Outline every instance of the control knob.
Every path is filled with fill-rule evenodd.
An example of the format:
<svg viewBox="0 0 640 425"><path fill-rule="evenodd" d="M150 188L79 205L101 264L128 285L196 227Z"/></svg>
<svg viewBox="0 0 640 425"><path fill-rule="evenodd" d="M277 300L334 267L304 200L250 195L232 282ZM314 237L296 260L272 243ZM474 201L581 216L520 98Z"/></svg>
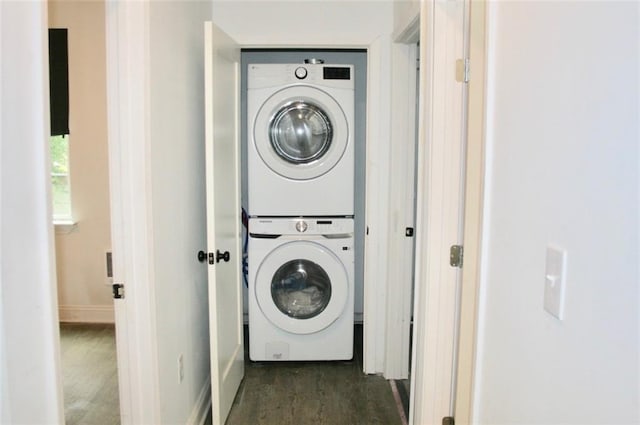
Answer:
<svg viewBox="0 0 640 425"><path fill-rule="evenodd" d="M307 77L307 69L303 67L299 67L295 69L295 76L299 79L303 79Z"/></svg>
<svg viewBox="0 0 640 425"><path fill-rule="evenodd" d="M300 220L302 221L297 221L295 227L297 231L301 233L305 232L308 228L308 223L305 221L304 221Z"/></svg>

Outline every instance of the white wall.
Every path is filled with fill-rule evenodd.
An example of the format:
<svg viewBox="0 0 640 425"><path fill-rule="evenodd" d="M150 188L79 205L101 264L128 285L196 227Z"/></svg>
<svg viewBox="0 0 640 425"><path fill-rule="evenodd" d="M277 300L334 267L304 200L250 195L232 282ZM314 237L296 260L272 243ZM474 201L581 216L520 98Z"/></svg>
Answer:
<svg viewBox="0 0 640 425"><path fill-rule="evenodd" d="M53 229L51 224L50 189L48 142L48 50L46 26L47 19L46 2L0 2L0 169L0 418L0 422L10 424L47 424L64 423L59 363L59 341L55 295L55 265L53 255Z"/></svg>
<svg viewBox="0 0 640 425"><path fill-rule="evenodd" d="M204 169L204 21L211 19L211 5L205 2L160 2L149 2L149 83L151 184L153 247L153 267L155 294L161 415L162 423L170 424L187 423L201 393L209 384L209 338L207 292L207 265L197 262L197 251L206 248ZM184 381L179 383L178 360L181 353L184 357Z"/></svg>
<svg viewBox="0 0 640 425"><path fill-rule="evenodd" d="M489 16L488 87L486 219L475 408L475 424L539 424L638 423L640 419L640 380L638 174L639 154L639 5L635 2L491 2ZM565 320L559 321L542 310L546 244L553 243L567 249L568 256Z"/></svg>
<svg viewBox="0 0 640 425"><path fill-rule="evenodd" d="M113 303L109 283L106 277L105 252L111 249L108 171L106 95L105 10L104 1L49 0L49 28L68 28L70 116L70 163L72 214L78 225L69 232L58 231L56 235L56 254L60 319L64 321L98 322L113 321Z"/></svg>
<svg viewBox="0 0 640 425"><path fill-rule="evenodd" d="M391 0L367 0L345 1L341 0L255 1L227 1L213 0L213 21L222 29L231 36L243 47L256 46L321 47L366 47L374 40L382 35L390 34L393 16L393 5Z"/></svg>

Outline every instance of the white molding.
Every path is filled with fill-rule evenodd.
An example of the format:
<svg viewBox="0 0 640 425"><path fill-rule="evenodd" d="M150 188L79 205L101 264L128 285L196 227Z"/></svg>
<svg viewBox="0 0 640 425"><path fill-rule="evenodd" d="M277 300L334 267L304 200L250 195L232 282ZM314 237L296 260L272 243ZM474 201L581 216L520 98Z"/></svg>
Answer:
<svg viewBox="0 0 640 425"><path fill-rule="evenodd" d="M469 57L473 69L469 85L467 139L467 153L464 234L465 262L462 276L456 392L454 415L458 424L471 424L473 416L475 373L475 361L477 332L479 287L482 270L481 265L484 187L485 135L486 38L486 12L487 4L483 1L475 1L465 0L470 3L469 20L470 26L468 44Z"/></svg>
<svg viewBox="0 0 640 425"><path fill-rule="evenodd" d="M448 264L449 245L461 243L462 205L464 136L462 130L464 120L463 84L455 82L455 61L462 57L464 17L463 2L431 0L421 4L421 34L420 103L418 188L416 238L416 272L413 353L410 424L430 424L441 423L442 418L452 414L454 382L454 356L457 316L456 310L460 272Z"/></svg>
<svg viewBox="0 0 640 425"><path fill-rule="evenodd" d="M115 323L114 306L112 305L59 305L59 318L60 322L79 323Z"/></svg>
<svg viewBox="0 0 640 425"><path fill-rule="evenodd" d="M389 220L387 281L385 357L383 374L386 379L407 379L409 372L410 329L412 309L411 305L413 282L414 256L414 238L405 236L405 227L415 227L415 213L414 209L415 181L416 95L417 97L416 45L394 43L392 49L392 80L394 84L392 95L391 121L393 137L390 152Z"/></svg>
<svg viewBox="0 0 640 425"><path fill-rule="evenodd" d="M390 110L391 36L382 36L372 42L368 48L367 115L366 137L367 141L366 160L366 208L365 217L368 233L365 237L364 280L364 292L363 315L364 320L363 337L363 364L364 372L370 374L381 373L384 367L385 345L387 278L387 261L380 260L388 258L388 223L389 199L390 127Z"/></svg>
<svg viewBox="0 0 640 425"><path fill-rule="evenodd" d="M192 411L188 418L186 425L204 425L205 421L206 420L212 404L211 393L211 381L209 376L202 387Z"/></svg>
<svg viewBox="0 0 640 425"><path fill-rule="evenodd" d="M418 13L407 23L406 27L395 36L394 39L396 43L409 44L413 44L418 42L420 37L420 14Z"/></svg>
<svg viewBox="0 0 640 425"><path fill-rule="evenodd" d="M149 112L149 0L133 2L106 2L107 86L111 212L114 282L125 284L125 299L114 300L115 310L121 417L122 424L160 423L160 404L155 300L153 270L153 240L151 231L150 145Z"/></svg>
<svg viewBox="0 0 640 425"><path fill-rule="evenodd" d="M65 234L69 234L75 231L78 227L78 223L71 220L55 220L53 221L55 232L55 234L60 235Z"/></svg>

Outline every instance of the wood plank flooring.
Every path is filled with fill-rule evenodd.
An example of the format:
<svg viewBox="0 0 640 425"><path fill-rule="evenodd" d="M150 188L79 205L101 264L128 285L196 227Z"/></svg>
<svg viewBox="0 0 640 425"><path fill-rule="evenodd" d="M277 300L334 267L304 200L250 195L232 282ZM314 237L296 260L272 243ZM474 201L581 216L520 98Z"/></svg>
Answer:
<svg viewBox="0 0 640 425"><path fill-rule="evenodd" d="M115 330L113 324L66 324L60 324L62 367L66 425L73 425L79 424L88 425L115 425L120 424L120 415L117 374L117 366L115 340Z"/></svg>
<svg viewBox="0 0 640 425"><path fill-rule="evenodd" d="M327 362L251 362L246 354L245 377L234 402L227 425L344 425L401 425L402 421L388 381L380 376L362 374L362 364L361 327L356 327L355 358L351 361ZM114 325L72 324L61 324L61 342L66 425L86 424L119 425L119 410ZM210 416L206 423L211 423Z"/></svg>
<svg viewBox="0 0 640 425"><path fill-rule="evenodd" d="M346 362L252 362L245 356L245 377L234 403L226 425L303 425L307 424L330 425L393 425L402 423L389 382L380 376L362 374L362 364L361 327L356 327L356 343L354 360Z"/></svg>

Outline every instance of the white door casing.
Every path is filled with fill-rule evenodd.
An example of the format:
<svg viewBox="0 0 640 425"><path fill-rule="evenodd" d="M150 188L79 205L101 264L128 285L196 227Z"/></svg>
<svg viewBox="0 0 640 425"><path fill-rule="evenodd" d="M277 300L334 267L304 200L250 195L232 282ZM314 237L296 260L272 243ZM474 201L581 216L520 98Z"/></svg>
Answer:
<svg viewBox="0 0 640 425"><path fill-rule="evenodd" d="M106 2L107 96L111 222L114 283L132 283L125 287L125 298L114 301L121 424L160 423L160 399L157 368L158 363L153 276L152 270L153 252L148 223L151 212L148 146L150 142L148 127L149 116L148 99L149 95L148 14L149 2Z"/></svg>
<svg viewBox="0 0 640 425"><path fill-rule="evenodd" d="M484 137L485 117L486 41L486 12L487 4L483 1L472 1L468 8L469 32L467 55L473 67L472 77L469 82L467 125L467 142L466 157L464 238L465 256L460 295L460 313L456 368L457 372L455 387L454 417L457 424L472 424L473 389L475 382L476 331L478 318L479 283L481 275L480 254L482 247L482 236L485 159L485 144Z"/></svg>
<svg viewBox="0 0 640 425"><path fill-rule="evenodd" d="M389 235L389 247L388 282L393 282L393 289L388 291L384 367L383 375L388 379L406 379L409 375L411 322L412 314L412 295L414 275L414 244L415 238L407 228L415 229L415 190L417 122L416 118L417 86L417 53L419 37L419 14L404 30L392 45L392 78L394 82L391 114L393 141L390 150Z"/></svg>
<svg viewBox="0 0 640 425"><path fill-rule="evenodd" d="M205 22L205 131L207 234L209 296L209 312L211 363L212 409L213 425L224 424L244 373L243 313L241 271L241 246L239 140L240 49L232 39L210 22Z"/></svg>
<svg viewBox="0 0 640 425"><path fill-rule="evenodd" d="M413 356L410 421L414 424L441 423L443 417L452 415L454 402L457 313L461 272L449 264L449 247L462 242L465 154L465 84L456 80L456 60L463 58L465 29L464 15L466 0L442 2L434 0L422 2L420 29L421 63L419 75L420 81L419 129L416 230L416 251Z"/></svg>

